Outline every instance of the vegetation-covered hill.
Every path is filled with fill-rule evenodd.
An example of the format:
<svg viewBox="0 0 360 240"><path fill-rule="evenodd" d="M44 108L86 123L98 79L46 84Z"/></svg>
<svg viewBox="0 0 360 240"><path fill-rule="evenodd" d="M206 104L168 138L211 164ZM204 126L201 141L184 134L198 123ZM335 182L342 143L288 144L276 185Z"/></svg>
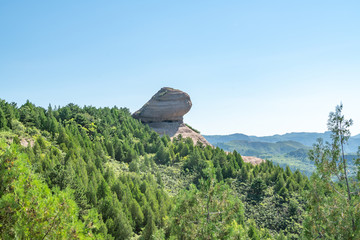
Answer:
<svg viewBox="0 0 360 240"><path fill-rule="evenodd" d="M238 133L234 134L226 135L203 135L211 144L215 145L221 143L225 143L236 140L242 140L252 142L261 142L274 143L279 142L294 141L302 144L308 147L312 147L316 142L318 138L322 138L325 141L331 141L331 132L328 131L323 133L303 132L299 132L287 133L282 135L264 136L265 137L250 136L243 134ZM350 154L351 153L356 153L360 144L360 134L350 138L347 145L345 147L346 152Z"/></svg>
<svg viewBox="0 0 360 240"><path fill-rule="evenodd" d="M240 152L244 155L249 156L260 156L268 154L272 155L275 154L285 154L296 151L300 149L306 150L311 149L298 142L292 141L285 141L273 143L269 142L256 142L241 140L234 140L229 142L216 144L216 146L228 151L235 151ZM306 152L305 155L306 157Z"/></svg>
<svg viewBox="0 0 360 240"><path fill-rule="evenodd" d="M231 141L222 143L218 143L213 146L215 146L230 152L235 150L245 156L253 156L261 158L266 160L271 161L275 164L277 164L285 169L288 165L292 171L300 170L304 174L310 177L315 170L315 164L308 159L308 151L310 148L298 142L292 141L284 141L272 143L273 142L255 142L244 140L233 140Z"/></svg>
<svg viewBox="0 0 360 240"><path fill-rule="evenodd" d="M308 152L311 148L300 143L295 141L291 141L271 142L255 142L244 140L233 140L228 142L213 144L217 147L231 152L235 150L245 156L253 156L261 158L266 160L271 161L277 164L285 169L288 165L292 171L300 170L304 174L310 177L316 168L315 164L308 157ZM356 154L346 154L345 156L348 161L349 165L349 169L351 173L355 172L356 166L355 168L354 161L357 157Z"/></svg>
<svg viewBox="0 0 360 240"><path fill-rule="evenodd" d="M5 239L273 239L297 239L301 236L312 239L312 231L317 224L308 212L312 205L306 200L316 184L298 171L292 172L288 167L284 169L267 162L254 166L244 162L238 152L226 153L222 149L198 145L194 146L192 140L179 137L171 141L168 136L161 137L147 126L132 118L127 109L111 108L80 107L73 104L62 107L43 109L28 102L21 106L1 100L0 105L0 238Z"/></svg>

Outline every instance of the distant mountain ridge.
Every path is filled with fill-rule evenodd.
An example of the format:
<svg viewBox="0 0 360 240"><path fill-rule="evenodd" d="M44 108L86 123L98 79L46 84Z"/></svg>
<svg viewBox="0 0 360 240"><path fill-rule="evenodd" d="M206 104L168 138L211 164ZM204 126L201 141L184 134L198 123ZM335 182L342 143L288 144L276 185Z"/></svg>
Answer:
<svg viewBox="0 0 360 240"><path fill-rule="evenodd" d="M309 132L294 132L281 135L265 136L264 137L250 136L239 133L227 135L203 135L212 145L223 149L230 152L235 150L245 156L253 156L272 161L282 167L289 166L293 171L298 169L309 177L315 169L314 163L308 159L308 151L317 140L318 138L322 138L325 141L331 141L330 132L319 133ZM346 157L349 162L349 169L353 172L355 168L352 160L357 157L354 153L356 153L360 144L360 134L349 139L349 143L345 147Z"/></svg>
<svg viewBox="0 0 360 240"><path fill-rule="evenodd" d="M235 150L243 155L252 156L256 156L258 157L270 154L273 155L281 154L285 154L301 149L307 149L310 148L298 142L294 141L280 141L275 143L267 142L255 142L244 140L234 140L224 143L217 143L216 146L228 150Z"/></svg>
<svg viewBox="0 0 360 240"><path fill-rule="evenodd" d="M255 136L249 136L244 134L238 133L227 135L202 135L213 145L219 145L219 143L225 143L236 140L246 141L253 142L263 142L272 143L288 141L294 141L302 144L308 147L312 147L312 145L316 142L318 138L323 138L324 141L329 141L331 140L330 136L330 132L319 133L313 132L291 132L293 133L288 133L281 135L276 135L259 137ZM344 147L347 153L356 153L360 144L360 133L350 138L347 146Z"/></svg>

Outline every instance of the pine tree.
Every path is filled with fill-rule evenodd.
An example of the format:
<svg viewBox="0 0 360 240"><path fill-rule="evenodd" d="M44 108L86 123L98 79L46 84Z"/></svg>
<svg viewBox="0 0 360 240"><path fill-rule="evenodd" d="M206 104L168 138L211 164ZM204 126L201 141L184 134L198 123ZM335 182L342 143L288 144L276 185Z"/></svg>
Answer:
<svg viewBox="0 0 360 240"><path fill-rule="evenodd" d="M7 128L7 120L4 113L2 109L0 107L0 129L4 129Z"/></svg>
<svg viewBox="0 0 360 240"><path fill-rule="evenodd" d="M265 190L267 186L266 185L262 178L258 177L257 177L252 183L250 187L249 193L251 198L258 201L259 200L263 197L264 193Z"/></svg>
<svg viewBox="0 0 360 240"><path fill-rule="evenodd" d="M154 214L149 206L148 208L147 206L147 222L145 226L144 230L143 230L141 235L144 240L150 240L152 239L152 235L157 231L157 228L155 224L154 216L153 216Z"/></svg>
<svg viewBox="0 0 360 240"><path fill-rule="evenodd" d="M314 161L317 168L316 172L311 179L311 188L308 195L309 205L309 211L304 223L304 237L308 239L321 238L331 239L336 236L342 239L360 239L360 228L358 223L360 222L360 211L358 207L360 203L358 194L359 182L354 182L352 187L349 182L347 161L344 155L344 146L347 142L350 136L349 127L353 124L352 120L346 120L342 113L342 103L334 111L329 114L328 124L328 128L331 133L332 143L324 143L320 138L309 153L310 160ZM337 177L337 181L333 180Z"/></svg>
<svg viewBox="0 0 360 240"><path fill-rule="evenodd" d="M141 230L141 226L143 226L144 216L140 206L136 200L134 198L131 203L130 209L131 215L135 225L135 231L138 232Z"/></svg>
<svg viewBox="0 0 360 240"><path fill-rule="evenodd" d="M280 175L279 175L276 183L274 187L274 191L278 193L279 193L281 189L285 187L285 182L282 174Z"/></svg>

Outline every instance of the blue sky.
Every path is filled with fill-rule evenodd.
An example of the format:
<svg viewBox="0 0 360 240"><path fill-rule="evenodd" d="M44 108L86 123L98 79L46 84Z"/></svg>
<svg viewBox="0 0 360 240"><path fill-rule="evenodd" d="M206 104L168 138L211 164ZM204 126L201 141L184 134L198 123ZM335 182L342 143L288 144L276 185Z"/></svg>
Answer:
<svg viewBox="0 0 360 240"><path fill-rule="evenodd" d="M342 101L345 115L354 119L353 134L360 134L360 1L148 1L79 1L0 1L0 98L22 105L27 99L37 105L47 107L49 103L63 106L71 102L79 105L110 106L128 107L131 111L135 111L163 86L175 87L189 93L193 102L193 108L185 117L185 121L205 134L215 134L242 133L260 136L302 131L325 132L328 114Z"/></svg>

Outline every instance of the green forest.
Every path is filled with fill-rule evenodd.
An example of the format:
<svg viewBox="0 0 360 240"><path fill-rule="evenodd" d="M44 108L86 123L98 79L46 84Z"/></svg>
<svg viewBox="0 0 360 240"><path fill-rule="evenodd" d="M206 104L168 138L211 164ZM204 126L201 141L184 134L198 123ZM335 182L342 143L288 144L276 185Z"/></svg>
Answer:
<svg viewBox="0 0 360 240"><path fill-rule="evenodd" d="M194 143L189 137L185 139L180 136L172 140L167 136L160 136L138 120L133 119L128 108L100 108L70 104L64 107L38 107L28 101L21 106L0 99L0 239L197 239L356 239L360 239L360 221L359 160L356 160L356 173L349 176L343 148L349 138L352 121L344 118L341 105L329 114L328 128L332 133L330 142L318 141L309 152L309 159L315 163L316 171L308 178L298 170L292 171L289 167L283 168L269 161L254 166L243 161L241 155L235 151L228 153L221 149Z"/></svg>

